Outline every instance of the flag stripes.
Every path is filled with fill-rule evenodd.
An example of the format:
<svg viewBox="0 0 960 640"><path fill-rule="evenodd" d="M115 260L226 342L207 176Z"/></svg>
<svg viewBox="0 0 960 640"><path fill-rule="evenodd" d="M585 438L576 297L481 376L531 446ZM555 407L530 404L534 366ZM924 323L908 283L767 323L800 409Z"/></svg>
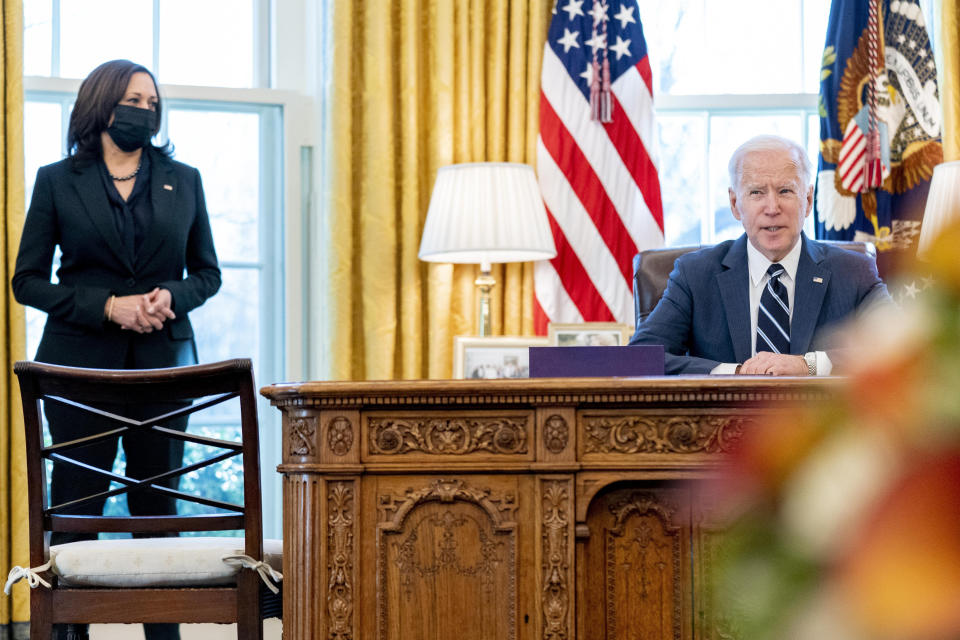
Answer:
<svg viewBox="0 0 960 640"><path fill-rule="evenodd" d="M537 263L535 270L535 327L538 333L545 332L547 322L616 321L633 324L632 259L638 251L663 244L663 215L659 184L653 115L652 76L635 1L612 3L619 12L610 16L610 5L588 0L557 7L545 45L541 81L540 136L538 143L538 174L558 253L555 259ZM591 67L594 55L609 64L611 83L609 87L612 121L604 124L591 119L590 93L598 91ZM602 46L598 33L605 31L607 44L616 42L616 50Z"/></svg>

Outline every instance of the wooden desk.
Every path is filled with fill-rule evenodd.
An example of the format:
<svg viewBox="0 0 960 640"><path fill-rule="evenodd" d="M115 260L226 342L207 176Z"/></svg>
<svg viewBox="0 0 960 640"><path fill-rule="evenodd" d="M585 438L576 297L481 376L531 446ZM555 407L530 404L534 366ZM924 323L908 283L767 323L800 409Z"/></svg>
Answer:
<svg viewBox="0 0 960 640"><path fill-rule="evenodd" d="M711 524L708 482L719 456L771 405L817 401L833 393L836 379L704 378L405 381L349 383L317 382L274 385L261 390L283 413L283 450L284 636L296 640L472 640L640 638L707 638L721 635L711 605L696 595L711 562Z"/></svg>

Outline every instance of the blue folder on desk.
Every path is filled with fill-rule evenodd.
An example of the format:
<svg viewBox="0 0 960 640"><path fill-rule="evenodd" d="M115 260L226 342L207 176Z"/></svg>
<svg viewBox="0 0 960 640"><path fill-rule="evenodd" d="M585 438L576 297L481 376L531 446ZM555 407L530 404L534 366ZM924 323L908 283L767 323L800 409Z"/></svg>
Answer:
<svg viewBox="0 0 960 640"><path fill-rule="evenodd" d="M613 377L664 376L665 358L663 345L633 345L631 346L578 346L556 347L529 347L529 377Z"/></svg>

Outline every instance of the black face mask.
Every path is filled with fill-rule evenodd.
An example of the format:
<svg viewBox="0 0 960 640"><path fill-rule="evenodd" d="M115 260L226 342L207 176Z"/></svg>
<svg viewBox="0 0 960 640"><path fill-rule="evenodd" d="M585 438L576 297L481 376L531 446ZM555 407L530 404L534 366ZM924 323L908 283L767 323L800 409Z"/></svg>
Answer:
<svg viewBox="0 0 960 640"><path fill-rule="evenodd" d="M125 152L132 152L149 144L156 126L157 114L153 111L125 105L116 105L113 122L106 130L116 145Z"/></svg>

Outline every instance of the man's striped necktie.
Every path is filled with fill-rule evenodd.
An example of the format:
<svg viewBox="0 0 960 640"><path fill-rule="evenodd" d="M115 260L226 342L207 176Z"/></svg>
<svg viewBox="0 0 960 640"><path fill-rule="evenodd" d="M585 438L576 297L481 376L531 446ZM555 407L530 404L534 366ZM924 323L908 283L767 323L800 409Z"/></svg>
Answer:
<svg viewBox="0 0 960 640"><path fill-rule="evenodd" d="M762 293L758 312L757 327L756 352L767 351L775 353L790 353L790 317L788 295L785 287L778 278L786 272L778 262L770 265L767 272L770 277Z"/></svg>

